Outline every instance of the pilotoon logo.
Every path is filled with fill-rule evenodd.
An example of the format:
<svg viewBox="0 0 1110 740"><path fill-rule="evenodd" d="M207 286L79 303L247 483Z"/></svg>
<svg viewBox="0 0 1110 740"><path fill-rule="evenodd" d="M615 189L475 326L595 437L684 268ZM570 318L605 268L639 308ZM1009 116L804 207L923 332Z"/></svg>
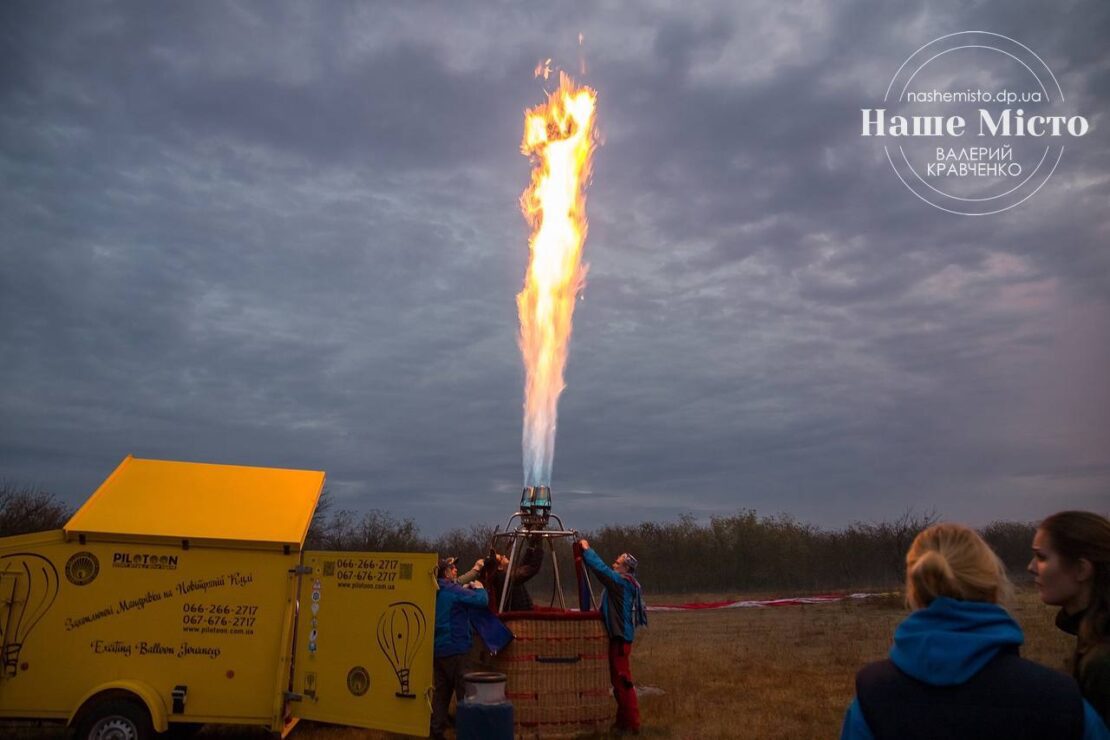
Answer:
<svg viewBox="0 0 1110 740"><path fill-rule="evenodd" d="M178 555L164 555L141 553L114 552L112 560L112 568L134 568L168 570L176 570L178 565Z"/></svg>
<svg viewBox="0 0 1110 740"><path fill-rule="evenodd" d="M881 140L886 158L897 177L915 196L936 208L953 214L981 216L1004 212L1026 201L1041 189L1059 166L1067 142L1085 135L1091 130L1087 118L1067 108L1063 91L1049 66L1027 46L998 33L970 31L946 35L927 43L908 57L892 77L880 107L862 108L860 136Z"/></svg>

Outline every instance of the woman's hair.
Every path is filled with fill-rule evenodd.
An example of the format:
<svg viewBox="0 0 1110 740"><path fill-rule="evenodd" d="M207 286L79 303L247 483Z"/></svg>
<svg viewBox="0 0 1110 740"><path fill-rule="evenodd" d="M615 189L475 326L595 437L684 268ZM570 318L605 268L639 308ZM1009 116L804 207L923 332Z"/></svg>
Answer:
<svg viewBox="0 0 1110 740"><path fill-rule="evenodd" d="M1004 566L994 552L975 531L963 525L952 523L939 523L918 533L906 555L906 599L913 608L927 607L936 597L943 596L961 600L997 603L1008 599L1012 591Z"/></svg>
<svg viewBox="0 0 1110 740"><path fill-rule="evenodd" d="M1065 511L1050 516L1040 524L1040 529L1048 535L1053 550L1067 562L1074 564L1084 558L1093 565L1092 586L1090 601L1080 624L1079 637L1081 649L1100 643L1110 643L1110 520L1095 513L1080 511Z"/></svg>

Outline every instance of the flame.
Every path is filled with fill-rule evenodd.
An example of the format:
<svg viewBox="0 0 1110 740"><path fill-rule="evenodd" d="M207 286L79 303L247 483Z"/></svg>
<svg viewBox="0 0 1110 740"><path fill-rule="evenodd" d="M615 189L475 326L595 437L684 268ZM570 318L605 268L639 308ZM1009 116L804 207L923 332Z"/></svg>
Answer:
<svg viewBox="0 0 1110 740"><path fill-rule="evenodd" d="M548 102L526 111L522 153L533 159L532 182L519 199L525 217L533 229L529 240L530 256L524 287L517 299L521 330L519 342L525 366L525 387L523 441L525 485L550 485L553 460L558 398L564 388L564 374L576 298L585 281L586 267L580 262L587 231L585 188L590 176L592 154L595 148L594 127L596 92L589 87L577 86L569 76L560 72L560 86L548 96Z"/></svg>

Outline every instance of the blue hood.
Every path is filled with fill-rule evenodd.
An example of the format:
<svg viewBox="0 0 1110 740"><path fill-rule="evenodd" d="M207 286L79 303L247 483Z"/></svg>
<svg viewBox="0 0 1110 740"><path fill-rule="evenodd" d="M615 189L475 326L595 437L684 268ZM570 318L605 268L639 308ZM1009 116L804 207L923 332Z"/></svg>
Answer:
<svg viewBox="0 0 1110 740"><path fill-rule="evenodd" d="M1022 630L1003 608L995 604L938 597L926 608L914 611L896 629L890 659L901 670L916 679L935 686L946 686L964 683L979 671L1003 648L1020 646L1023 642Z"/></svg>

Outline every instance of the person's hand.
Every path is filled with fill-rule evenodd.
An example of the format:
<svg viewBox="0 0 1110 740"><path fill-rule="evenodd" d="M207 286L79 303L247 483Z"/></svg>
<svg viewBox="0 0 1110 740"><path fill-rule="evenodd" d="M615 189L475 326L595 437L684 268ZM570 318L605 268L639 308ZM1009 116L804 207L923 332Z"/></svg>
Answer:
<svg viewBox="0 0 1110 740"><path fill-rule="evenodd" d="M588 542L584 537L578 540L578 544L582 550L588 550L590 547Z"/></svg>
<svg viewBox="0 0 1110 740"><path fill-rule="evenodd" d="M476 571L480 571L484 568L485 560L480 557L473 566L471 570Z"/></svg>
<svg viewBox="0 0 1110 740"><path fill-rule="evenodd" d="M480 590L484 590L484 585L478 580L473 580L467 584L470 588Z"/></svg>

